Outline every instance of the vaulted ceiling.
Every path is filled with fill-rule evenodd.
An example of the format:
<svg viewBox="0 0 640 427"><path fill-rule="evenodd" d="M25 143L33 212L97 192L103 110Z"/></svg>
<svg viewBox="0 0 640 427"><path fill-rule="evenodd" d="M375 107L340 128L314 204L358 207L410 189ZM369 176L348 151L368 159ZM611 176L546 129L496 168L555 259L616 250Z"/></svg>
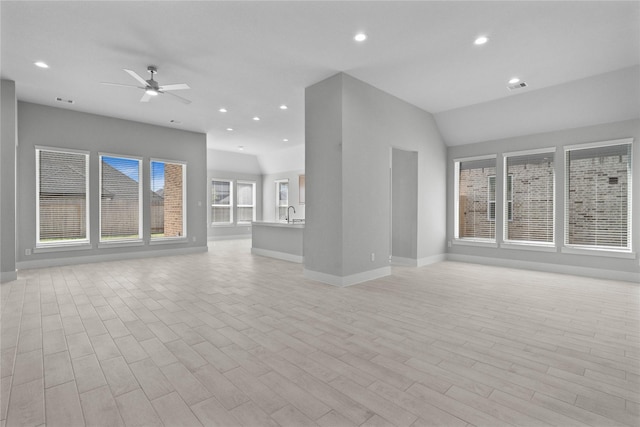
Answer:
<svg viewBox="0 0 640 427"><path fill-rule="evenodd" d="M591 97L610 96L608 103L624 104L619 113L610 113L606 120L638 117L638 65L640 61L640 3L611 1L565 2L306 1L288 2L265 1L23 2L1 1L1 78L14 80L20 100L207 133L210 148L260 154L304 144L304 88L342 71L434 114L446 142L452 145L545 130L545 119L519 127L511 117L524 117L542 108L540 98L579 101L574 94L599 85ZM192 89L174 92L192 101L188 106L164 94L145 103L139 102L142 90L99 84L103 82L138 84L123 69L133 70L147 79L147 65L158 66L156 78L161 84L187 83ZM509 92L508 81L515 76L526 82L528 87ZM496 133L501 113L509 113L509 126ZM490 39L485 45L475 45L473 41L482 34ZM365 32L368 40L355 42L354 34ZM48 70L33 66L36 60L48 63ZM565 107L557 114L576 114ZM616 102L621 93L625 102ZM72 104L55 99L74 100ZM488 114L479 119L478 111Z"/></svg>

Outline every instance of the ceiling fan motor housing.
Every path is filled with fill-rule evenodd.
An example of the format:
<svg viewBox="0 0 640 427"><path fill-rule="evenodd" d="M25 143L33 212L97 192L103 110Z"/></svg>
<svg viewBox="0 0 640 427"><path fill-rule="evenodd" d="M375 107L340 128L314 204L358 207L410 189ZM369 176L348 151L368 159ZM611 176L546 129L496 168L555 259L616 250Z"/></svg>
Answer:
<svg viewBox="0 0 640 427"><path fill-rule="evenodd" d="M151 79L147 80L146 81L148 85L148 88L150 88L156 91L159 91L159 86L157 82L153 79L154 73L155 75L158 71L157 72L157 67L151 65L147 67L147 71L151 74Z"/></svg>

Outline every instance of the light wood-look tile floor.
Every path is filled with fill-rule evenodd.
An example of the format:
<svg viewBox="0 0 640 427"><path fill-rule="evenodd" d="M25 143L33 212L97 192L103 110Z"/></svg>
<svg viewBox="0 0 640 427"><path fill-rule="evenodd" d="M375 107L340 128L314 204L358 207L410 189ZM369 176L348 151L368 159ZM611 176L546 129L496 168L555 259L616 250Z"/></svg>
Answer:
<svg viewBox="0 0 640 427"><path fill-rule="evenodd" d="M215 243L206 254L124 261L21 271L17 281L2 285L1 426L157 425L176 426L421 426L426 425L475 426L636 426L640 425L640 386L639 287L635 284L449 262L421 268L393 268L393 276L342 289L303 279L301 265L250 255L248 241Z"/></svg>

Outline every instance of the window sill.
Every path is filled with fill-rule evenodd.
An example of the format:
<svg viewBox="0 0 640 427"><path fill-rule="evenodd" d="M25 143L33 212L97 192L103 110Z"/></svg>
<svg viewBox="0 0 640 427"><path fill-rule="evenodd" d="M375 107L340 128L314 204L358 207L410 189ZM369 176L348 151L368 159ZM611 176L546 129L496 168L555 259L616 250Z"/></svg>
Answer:
<svg viewBox="0 0 640 427"><path fill-rule="evenodd" d="M487 240L473 239L455 239L451 242L455 245L470 246L481 247L498 248L498 244L494 241L486 239Z"/></svg>
<svg viewBox="0 0 640 427"><path fill-rule="evenodd" d="M113 248L122 247L141 246L145 245L143 240L122 240L120 241L107 241L98 243L98 248Z"/></svg>
<svg viewBox="0 0 640 427"><path fill-rule="evenodd" d="M617 250L610 250L598 248L578 247L570 247L566 246L561 248L561 253L569 254L584 255L603 257L617 258L626 259L636 259L636 253L631 251Z"/></svg>
<svg viewBox="0 0 640 427"><path fill-rule="evenodd" d="M55 244L39 246L33 249L33 253L63 252L68 251L75 251L88 250L92 249L92 245L86 241L81 243L71 244Z"/></svg>
<svg viewBox="0 0 640 427"><path fill-rule="evenodd" d="M508 241L500 244L501 249L527 250L531 251L550 252L557 252L557 247L553 244L531 243Z"/></svg>
<svg viewBox="0 0 640 427"><path fill-rule="evenodd" d="M235 224L233 223L211 223L211 227L215 228L226 227L235 227Z"/></svg>
<svg viewBox="0 0 640 427"><path fill-rule="evenodd" d="M149 245L160 245L165 244L184 243L188 242L188 238L186 237L168 237L166 238L159 238L151 239L149 243Z"/></svg>

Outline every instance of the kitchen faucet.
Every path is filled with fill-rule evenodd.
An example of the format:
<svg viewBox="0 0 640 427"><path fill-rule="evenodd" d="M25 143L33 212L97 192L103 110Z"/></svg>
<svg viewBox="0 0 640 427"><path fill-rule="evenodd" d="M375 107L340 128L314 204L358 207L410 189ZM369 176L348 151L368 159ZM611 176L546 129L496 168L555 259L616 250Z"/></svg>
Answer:
<svg viewBox="0 0 640 427"><path fill-rule="evenodd" d="M287 223L290 223L290 219L291 221L292 219L290 215L290 209L293 209L293 212L295 215L296 211L294 206L289 206L287 210L287 218L286 216Z"/></svg>

